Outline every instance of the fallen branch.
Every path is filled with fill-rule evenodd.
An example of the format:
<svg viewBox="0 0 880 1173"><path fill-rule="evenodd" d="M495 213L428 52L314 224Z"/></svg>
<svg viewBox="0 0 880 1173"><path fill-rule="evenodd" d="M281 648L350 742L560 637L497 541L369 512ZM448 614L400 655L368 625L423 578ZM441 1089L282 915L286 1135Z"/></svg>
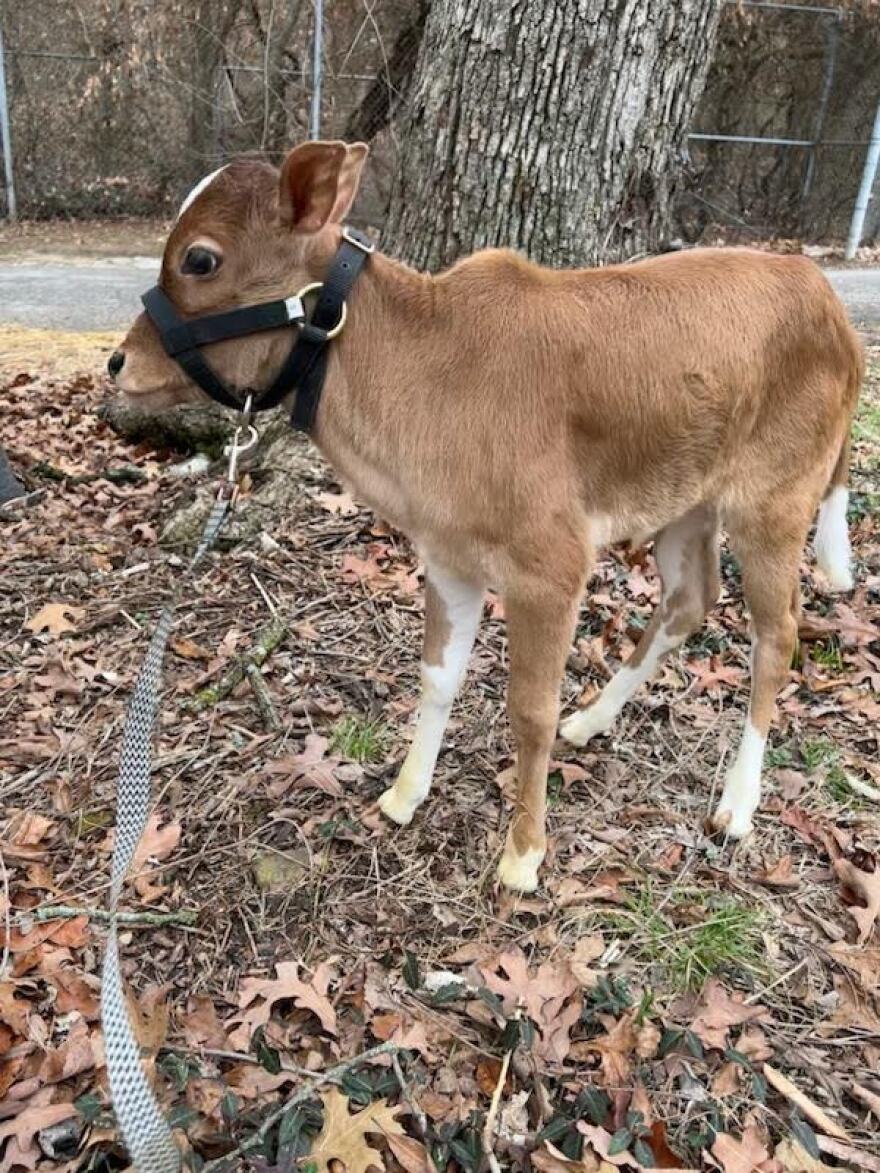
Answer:
<svg viewBox="0 0 880 1173"><path fill-rule="evenodd" d="M328 1083L335 1083L350 1070L385 1054L394 1054L400 1049L396 1043L385 1042L318 1075L266 1118L256 1132L223 1157L208 1162L202 1166L202 1173L215 1173L230 1168L229 1162L233 1161L260 1145L272 1128L295 1107L312 1096L317 1089Z"/></svg>
<svg viewBox="0 0 880 1173"><path fill-rule="evenodd" d="M811 1100L777 1069L765 1063L762 1070L767 1082L801 1110L804 1116L822 1132L842 1140L849 1140L848 1135L845 1130L825 1113L823 1109Z"/></svg>
<svg viewBox="0 0 880 1173"><path fill-rule="evenodd" d="M192 926L197 923L198 913L194 910L180 910L175 912L121 912L117 914L117 922L122 925L148 927L173 925ZM109 921L109 913L105 909L89 907L82 908L63 905L40 907L20 915L19 921L27 919L38 922L82 917L102 921Z"/></svg>
<svg viewBox="0 0 880 1173"><path fill-rule="evenodd" d="M271 695L258 667L251 659L246 665L246 674L253 690L264 726L269 730L276 731L282 726L275 710Z"/></svg>
<svg viewBox="0 0 880 1173"><path fill-rule="evenodd" d="M246 654L236 659L227 671L216 684L201 689L184 707L191 712L197 713L215 705L230 694L249 674L251 666L259 668L286 637L288 630L286 623L279 619L274 620L259 632L253 648Z"/></svg>

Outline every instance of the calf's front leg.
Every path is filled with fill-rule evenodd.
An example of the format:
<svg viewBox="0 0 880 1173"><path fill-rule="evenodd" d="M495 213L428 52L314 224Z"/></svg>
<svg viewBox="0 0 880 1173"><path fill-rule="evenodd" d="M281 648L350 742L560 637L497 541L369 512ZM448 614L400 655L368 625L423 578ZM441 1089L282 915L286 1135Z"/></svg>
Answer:
<svg viewBox="0 0 880 1173"><path fill-rule="evenodd" d="M516 586L505 595L510 664L508 703L511 726L516 746L516 806L498 871L499 880L507 887L520 892L533 892L538 885L538 870L547 849L545 828L547 773L559 715L561 681L576 622L583 575L575 575L565 586L548 574L547 578Z"/></svg>
<svg viewBox="0 0 880 1173"><path fill-rule="evenodd" d="M396 783L380 796L379 805L385 816L402 825L409 824L416 809L427 796L451 708L465 671L480 619L484 592L483 586L465 582L455 578L436 566L429 566L426 573L425 630L421 669L422 687L421 703L412 743Z"/></svg>

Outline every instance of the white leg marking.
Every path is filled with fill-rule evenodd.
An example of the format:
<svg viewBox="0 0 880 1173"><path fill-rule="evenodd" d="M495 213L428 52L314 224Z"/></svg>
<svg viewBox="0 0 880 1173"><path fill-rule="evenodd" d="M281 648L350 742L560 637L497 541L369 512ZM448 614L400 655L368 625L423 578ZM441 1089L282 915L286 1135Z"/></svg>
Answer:
<svg viewBox="0 0 880 1173"><path fill-rule="evenodd" d="M206 176L197 183L185 198L181 204L179 209L177 218L179 219L195 200L225 168L227 165L223 165Z"/></svg>
<svg viewBox="0 0 880 1173"><path fill-rule="evenodd" d="M504 852L499 862L497 873L498 878L504 886L515 891L526 893L534 892L538 885L538 873L546 851L539 849L529 849L522 855L517 854L509 837Z"/></svg>
<svg viewBox="0 0 880 1173"><path fill-rule="evenodd" d="M759 805L761 793L761 770L766 740L747 718L736 759L727 775L721 799L712 819L719 830L725 830L731 838L740 839L752 830L752 816Z"/></svg>
<svg viewBox="0 0 880 1173"><path fill-rule="evenodd" d="M449 629L440 664L422 664L422 699L413 740L401 771L394 785L384 792L379 799L380 809L396 823L405 824L410 822L417 807L427 796L452 704L461 682L475 637L482 609L483 589L450 577L436 567L428 567L428 577L444 609Z"/></svg>
<svg viewBox="0 0 880 1173"><path fill-rule="evenodd" d="M661 626L655 635L640 664L634 668L624 664L603 688L596 700L586 708L570 715L560 725L561 736L573 745L582 746L593 737L610 729L625 704L637 689L653 675L662 657L679 643L679 639L669 636Z"/></svg>
<svg viewBox="0 0 880 1173"><path fill-rule="evenodd" d="M850 591L853 586L851 567L852 554L846 517L849 494L847 487L837 485L821 502L814 542L814 547L818 564L833 591Z"/></svg>

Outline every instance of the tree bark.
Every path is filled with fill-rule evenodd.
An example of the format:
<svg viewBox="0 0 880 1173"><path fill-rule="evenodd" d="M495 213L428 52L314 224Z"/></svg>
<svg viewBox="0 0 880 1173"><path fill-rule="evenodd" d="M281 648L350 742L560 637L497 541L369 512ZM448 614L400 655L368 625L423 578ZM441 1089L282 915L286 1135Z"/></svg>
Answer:
<svg viewBox="0 0 880 1173"><path fill-rule="evenodd" d="M673 201L686 161L686 134L705 80L720 9L719 0L546 0L432 0L403 133L400 171L393 190L386 236L391 251L421 268L438 269L481 246L511 246L544 264L576 265L618 260L659 248L673 235Z"/></svg>

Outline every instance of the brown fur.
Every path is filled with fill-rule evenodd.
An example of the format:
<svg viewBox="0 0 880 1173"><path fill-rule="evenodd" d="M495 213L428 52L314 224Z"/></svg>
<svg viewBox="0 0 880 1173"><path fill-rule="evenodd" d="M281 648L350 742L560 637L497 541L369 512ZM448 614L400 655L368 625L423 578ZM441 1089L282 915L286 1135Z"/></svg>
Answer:
<svg viewBox="0 0 880 1173"><path fill-rule="evenodd" d="M519 800L511 835L514 852L543 851L546 766L556 731L560 680L596 544L661 534L667 527L684 526L694 582L661 604L654 626L664 621L684 638L718 595L716 531L724 523L743 566L745 592L760 641L755 666L754 720L766 728L796 633L792 607L802 549L815 508L830 482L845 484L849 429L861 379L862 353L842 306L818 268L806 258L706 248L604 269L553 272L502 249L479 252L437 276L422 275L379 254L369 261L350 300L347 327L333 346L314 438L329 460L371 506L408 534L428 560L463 580L496 585L505 597L510 647L510 717L518 748ZM288 158L280 214L277 171L252 161L233 164L195 201L172 231L163 260L162 284L182 312L193 314L290 294L325 273L356 187L363 158L320 153ZM135 398L166 404L200 396L161 349L150 322L140 317L125 340L126 365L118 381ZM209 346L208 359L232 385L267 386L291 341L285 331ZM195 238L214 239L225 256L217 276L197 282L178 273L180 256ZM426 658L439 659L445 640L441 620L426 642Z"/></svg>

